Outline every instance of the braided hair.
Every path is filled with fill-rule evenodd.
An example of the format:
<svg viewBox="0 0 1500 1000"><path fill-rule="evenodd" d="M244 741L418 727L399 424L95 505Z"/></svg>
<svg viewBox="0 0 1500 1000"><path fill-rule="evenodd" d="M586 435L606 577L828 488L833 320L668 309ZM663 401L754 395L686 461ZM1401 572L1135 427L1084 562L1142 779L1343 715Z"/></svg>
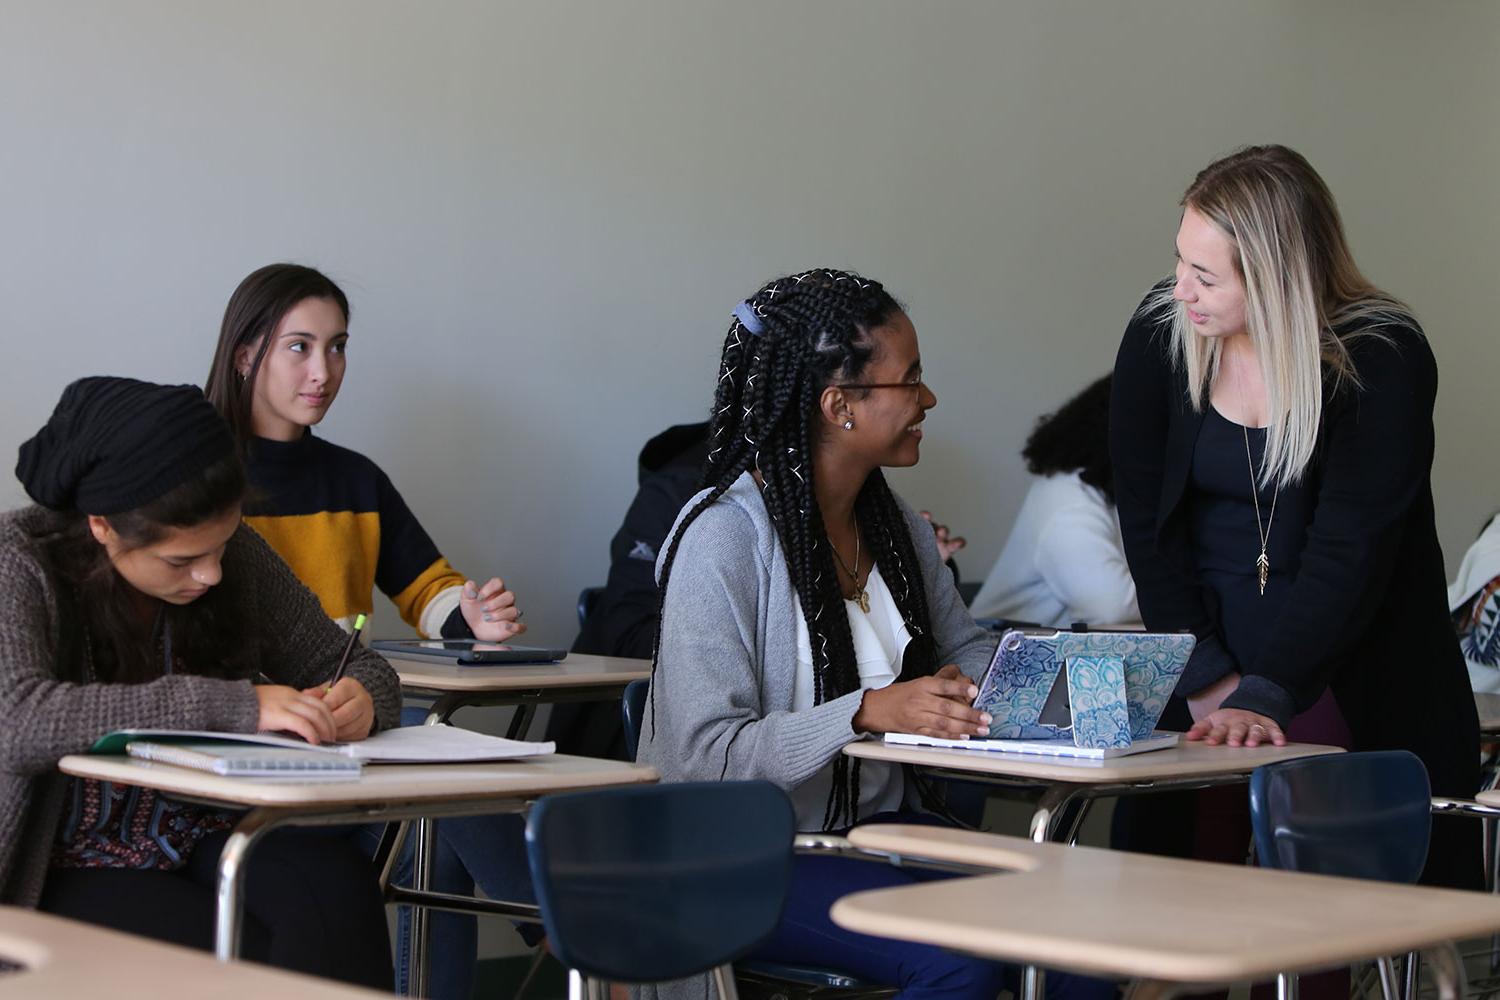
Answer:
<svg viewBox="0 0 1500 1000"><path fill-rule="evenodd" d="M808 629L813 661L814 705L857 691L861 686L846 608L814 488L812 452L819 426L823 389L837 381L857 380L876 352L870 331L889 322L903 307L877 282L846 272L818 269L770 281L746 302L761 329L755 334L737 317L726 336L710 422L710 448L700 487L709 490L680 521L662 560L653 671L659 659L664 598L681 538L697 517L718 500L747 469L760 472L762 497L781 544ZM935 673L937 656L919 563L905 518L880 469L868 476L855 501L855 517L912 637L897 680L905 681ZM856 822L859 799L859 762L837 756L823 828L834 829Z"/></svg>

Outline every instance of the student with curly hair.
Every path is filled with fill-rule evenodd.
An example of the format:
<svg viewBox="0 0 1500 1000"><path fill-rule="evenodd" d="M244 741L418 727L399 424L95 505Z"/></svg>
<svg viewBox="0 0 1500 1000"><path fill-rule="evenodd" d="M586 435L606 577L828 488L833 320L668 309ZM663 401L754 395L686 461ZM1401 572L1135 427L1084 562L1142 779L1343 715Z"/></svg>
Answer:
<svg viewBox="0 0 1500 1000"><path fill-rule="evenodd" d="M969 609L976 617L1005 619L1051 626L1085 622L1096 626L1138 622L1134 583L1126 560L1116 511L1108 445L1109 375L1095 381L1057 411L1041 418L1022 451L1030 472L1038 478L1030 486L1002 552Z"/></svg>

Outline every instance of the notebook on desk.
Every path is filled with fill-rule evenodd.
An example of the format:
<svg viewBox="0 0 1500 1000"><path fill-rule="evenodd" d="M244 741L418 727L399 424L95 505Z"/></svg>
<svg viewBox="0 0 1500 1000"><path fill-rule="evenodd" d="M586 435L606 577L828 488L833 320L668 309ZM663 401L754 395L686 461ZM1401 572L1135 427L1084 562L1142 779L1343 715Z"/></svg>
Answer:
<svg viewBox="0 0 1500 1000"><path fill-rule="evenodd" d="M1051 629L1012 629L1002 635L973 705L993 717L987 739L945 740L913 734L886 734L886 742L1103 759L1175 746L1178 736L1154 731L1196 642L1191 634L1130 631L1074 631Z"/></svg>
<svg viewBox="0 0 1500 1000"><path fill-rule="evenodd" d="M110 733L96 741L88 752L94 754L126 754L130 743L150 743L158 745L192 745L201 751L203 746L254 748L258 750L273 748L358 763L463 763L497 761L547 755L555 752L555 744L510 740L448 725L422 725L385 730L361 741L312 745L297 738L267 733L245 734L203 731L151 730L123 730Z"/></svg>
<svg viewBox="0 0 1500 1000"><path fill-rule="evenodd" d="M124 745L128 756L232 777L269 778L303 781L356 781L362 773L362 762L338 754L260 745L238 745L222 742L156 742L148 740L133 740Z"/></svg>

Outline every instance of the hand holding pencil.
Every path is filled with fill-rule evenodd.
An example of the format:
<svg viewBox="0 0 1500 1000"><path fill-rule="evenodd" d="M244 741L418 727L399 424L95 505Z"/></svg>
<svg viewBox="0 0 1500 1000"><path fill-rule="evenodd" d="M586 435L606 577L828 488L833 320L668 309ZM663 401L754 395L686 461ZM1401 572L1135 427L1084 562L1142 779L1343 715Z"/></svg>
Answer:
<svg viewBox="0 0 1500 1000"><path fill-rule="evenodd" d="M339 741L359 740L369 735L374 728L375 718L373 699L361 683L354 678L343 676L367 619L367 615L361 614L357 616L337 668L327 684L308 689L303 693L318 697L331 715L336 732L333 738Z"/></svg>

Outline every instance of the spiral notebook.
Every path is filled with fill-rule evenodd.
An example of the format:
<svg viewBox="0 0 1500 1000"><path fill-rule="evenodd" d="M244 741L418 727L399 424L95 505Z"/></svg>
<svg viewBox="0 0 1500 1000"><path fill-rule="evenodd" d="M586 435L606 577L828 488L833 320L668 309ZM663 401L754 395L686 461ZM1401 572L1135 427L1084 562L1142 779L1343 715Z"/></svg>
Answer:
<svg viewBox="0 0 1500 1000"><path fill-rule="evenodd" d="M310 750L213 742L163 743L138 740L126 743L125 752L132 757L234 777L277 778L305 781L356 781L362 773L362 762L345 756Z"/></svg>

